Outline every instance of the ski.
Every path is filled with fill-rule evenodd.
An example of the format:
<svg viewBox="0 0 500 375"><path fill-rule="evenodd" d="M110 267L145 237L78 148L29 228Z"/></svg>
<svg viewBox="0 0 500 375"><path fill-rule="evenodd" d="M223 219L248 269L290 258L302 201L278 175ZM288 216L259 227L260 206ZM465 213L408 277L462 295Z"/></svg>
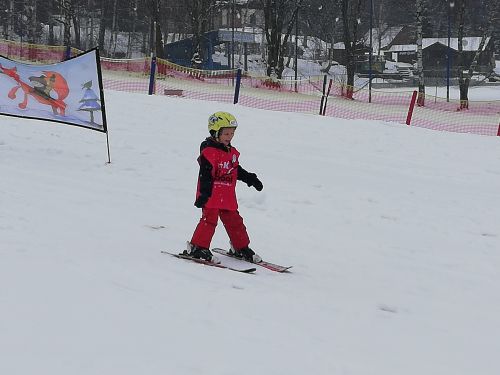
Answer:
<svg viewBox="0 0 500 375"><path fill-rule="evenodd" d="M284 272L289 272L288 270L293 267L291 266L283 266L262 260L261 262L257 263L250 262L244 259L235 257L228 252L227 250L220 248L214 248L210 250L215 253L230 257L234 259L238 259L245 262L261 266L268 269L272 271L283 273Z"/></svg>
<svg viewBox="0 0 500 375"><path fill-rule="evenodd" d="M188 260L197 263L209 266L225 269L237 272L246 273L252 273L256 271L256 268L237 268L231 267L221 264L214 263L203 259L194 258L188 255L182 254L171 253L167 251L161 251L161 253L166 254L168 254L177 258L182 259Z"/></svg>

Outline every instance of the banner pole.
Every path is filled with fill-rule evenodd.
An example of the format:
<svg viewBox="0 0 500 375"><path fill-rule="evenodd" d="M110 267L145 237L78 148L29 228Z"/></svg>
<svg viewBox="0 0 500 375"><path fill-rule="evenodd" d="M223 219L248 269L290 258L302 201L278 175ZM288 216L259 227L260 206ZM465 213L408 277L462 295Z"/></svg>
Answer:
<svg viewBox="0 0 500 375"><path fill-rule="evenodd" d="M110 157L110 149L109 142L108 131L106 131L106 136L107 146L108 160L108 164L112 163L111 162Z"/></svg>
<svg viewBox="0 0 500 375"><path fill-rule="evenodd" d="M99 47L95 48L96 52L96 61L97 71L99 83L99 89L100 95L101 109L103 125L103 129L106 134L107 147L108 157L108 163L111 163L110 156L110 152L108 132L107 125L106 110L105 106L104 91L102 81L102 73L101 69L100 60Z"/></svg>

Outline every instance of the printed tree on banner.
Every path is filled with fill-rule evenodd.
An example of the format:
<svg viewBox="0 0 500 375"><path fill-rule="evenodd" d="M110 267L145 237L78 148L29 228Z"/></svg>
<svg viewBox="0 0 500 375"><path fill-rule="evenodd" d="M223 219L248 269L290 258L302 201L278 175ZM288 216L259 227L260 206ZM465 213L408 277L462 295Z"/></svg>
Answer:
<svg viewBox="0 0 500 375"><path fill-rule="evenodd" d="M90 120L91 124L99 125L94 122L94 111L101 111L101 106L99 103L99 98L96 94L92 89L92 81L89 81L82 85L82 89L86 90L85 91L82 99L78 102L82 103L78 109L80 111L86 111L90 113Z"/></svg>

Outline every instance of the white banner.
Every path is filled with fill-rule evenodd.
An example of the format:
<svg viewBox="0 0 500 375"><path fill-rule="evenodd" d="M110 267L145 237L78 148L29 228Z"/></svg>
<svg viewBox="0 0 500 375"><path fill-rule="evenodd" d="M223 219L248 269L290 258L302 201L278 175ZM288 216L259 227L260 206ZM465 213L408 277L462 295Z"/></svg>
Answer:
<svg viewBox="0 0 500 375"><path fill-rule="evenodd" d="M63 62L49 65L37 65L20 63L0 56L0 114L12 116L52 121L84 127L103 132L107 132L104 100L100 70L100 63L98 49L93 49Z"/></svg>

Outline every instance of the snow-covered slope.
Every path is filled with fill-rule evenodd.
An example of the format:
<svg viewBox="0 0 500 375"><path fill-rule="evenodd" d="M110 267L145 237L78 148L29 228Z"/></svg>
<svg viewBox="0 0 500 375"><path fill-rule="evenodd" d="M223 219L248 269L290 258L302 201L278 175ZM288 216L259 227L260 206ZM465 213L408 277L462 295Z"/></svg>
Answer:
<svg viewBox="0 0 500 375"><path fill-rule="evenodd" d="M307 115L262 111L231 105L106 91L112 164L107 164L105 135L73 127L0 116L0 373L11 375L48 374L52 375L223 374L422 375L495 375L499 373L500 296L500 150L498 138L436 132L380 122L351 121ZM206 117L217 110L230 110L241 123L233 143L240 149L242 166L257 173L265 185L260 193L241 184L238 188L241 209L254 247L267 260L294 266L292 274L277 274L260 268L252 276L194 264L160 254L160 250L180 250L191 235L200 213L193 205L196 185L198 146L206 134ZM212 244L224 248L228 242L221 224Z"/></svg>

